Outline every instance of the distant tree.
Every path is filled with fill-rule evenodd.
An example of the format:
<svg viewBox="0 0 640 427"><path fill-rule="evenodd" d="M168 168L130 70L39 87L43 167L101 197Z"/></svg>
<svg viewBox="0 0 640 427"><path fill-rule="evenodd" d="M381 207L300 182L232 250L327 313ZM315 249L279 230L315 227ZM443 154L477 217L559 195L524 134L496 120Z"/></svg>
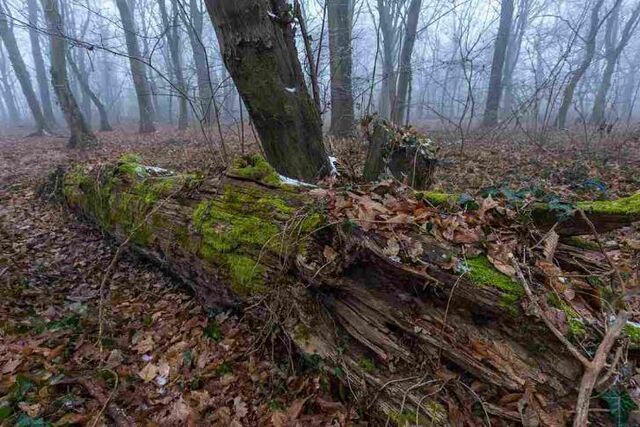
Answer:
<svg viewBox="0 0 640 427"><path fill-rule="evenodd" d="M38 134L41 134L50 129L41 110L40 104L33 88L29 74L25 63L21 55L19 47L12 30L8 23L7 15L0 1L0 37L6 48L11 63L26 100L35 122Z"/></svg>
<svg viewBox="0 0 640 427"><path fill-rule="evenodd" d="M112 131L113 129L109 121L108 114L106 108L100 99L92 89L86 74L82 73L70 54L68 54L68 61L70 66L78 81L80 87L83 92L93 103L98 111L100 118L100 131Z"/></svg>
<svg viewBox="0 0 640 427"><path fill-rule="evenodd" d="M503 88L503 70L505 62L505 56L510 37L514 8L514 0L501 0L500 22L496 39L494 45L494 49L486 105L483 120L483 126L495 126L498 122L498 115Z"/></svg>
<svg viewBox="0 0 640 427"><path fill-rule="evenodd" d="M155 132L154 118L155 114L152 103L150 86L146 74L145 66L141 61L141 55L137 37L137 31L132 12L127 0L115 0L120 14L122 25L124 30L131 72L138 102L139 114L139 129L140 133L146 133Z"/></svg>
<svg viewBox="0 0 640 427"><path fill-rule="evenodd" d="M577 69L572 72L568 83L564 90L562 102L559 109L555 124L557 128L562 129L566 127L566 121L569 110L572 104L576 88L578 84L588 69L592 62L596 51L596 40L601 24L599 17L599 13L604 3L604 0L595 0L591 9L588 34L583 38L585 46L584 55L580 64Z"/></svg>
<svg viewBox="0 0 640 427"><path fill-rule="evenodd" d="M513 83L514 71L519 61L523 38L528 26L532 0L519 0L517 9L518 13L514 20L510 34L510 38L507 49L503 73L503 80L502 84L504 93L503 98L503 111L507 114L512 112L515 97Z"/></svg>
<svg viewBox="0 0 640 427"><path fill-rule="evenodd" d="M295 45L287 0L206 0L206 5L214 26L224 62L247 108L260 137L267 159L279 173L294 178L310 181L327 175L330 170L330 164L323 144L320 113L308 93Z"/></svg>
<svg viewBox="0 0 640 427"><path fill-rule="evenodd" d="M0 42L0 81L1 85L0 88L7 110L9 120L14 124L18 124L21 120L20 113L17 106L10 81L9 72L5 58L4 50Z"/></svg>
<svg viewBox="0 0 640 427"><path fill-rule="evenodd" d="M164 33L168 43L172 69L172 74L175 78L176 86L181 93L178 96L179 103L178 128L184 131L188 126L188 107L186 95L187 89L183 71L178 22L178 15L175 0L171 0L172 6L170 17L166 6L165 0L158 0Z"/></svg>
<svg viewBox="0 0 640 427"><path fill-rule="evenodd" d="M605 38L605 55L606 65L596 95L594 102L590 120L591 124L600 125L605 121L605 109L607 96L612 84L612 78L622 52L629 42L638 25L640 18L640 3L637 4L628 20L625 24L619 39L618 38L620 23L620 14L621 2L615 4L615 7L608 19Z"/></svg>
<svg viewBox="0 0 640 427"><path fill-rule="evenodd" d="M395 95L392 99L392 110L391 117L392 121L399 124L403 123L408 107L408 101L410 86L412 75L412 67L411 60L416 38L417 26L419 19L422 0L411 0L407 12L404 37L399 61L397 86Z"/></svg>
<svg viewBox="0 0 640 427"><path fill-rule="evenodd" d="M70 136L68 144L71 147L83 147L97 142L95 136L89 128L70 88L66 65L66 58L67 46L63 20L59 10L57 0L43 0L44 13L47 23L47 30L50 36L51 79L53 87L70 132Z"/></svg>
<svg viewBox="0 0 640 427"><path fill-rule="evenodd" d="M40 41L40 35L37 29L39 26L39 6L37 0L28 0L28 13L30 25L29 28L29 34L32 54L34 61L34 66L36 73L36 77L40 99L44 116L49 126L54 126L56 122L50 94L50 83L47 74Z"/></svg>
<svg viewBox="0 0 640 427"><path fill-rule="evenodd" d="M347 137L353 134L354 120L354 111L352 85L352 28L353 4L351 0L327 0L327 8L329 39L331 91L331 124L330 133L337 137Z"/></svg>

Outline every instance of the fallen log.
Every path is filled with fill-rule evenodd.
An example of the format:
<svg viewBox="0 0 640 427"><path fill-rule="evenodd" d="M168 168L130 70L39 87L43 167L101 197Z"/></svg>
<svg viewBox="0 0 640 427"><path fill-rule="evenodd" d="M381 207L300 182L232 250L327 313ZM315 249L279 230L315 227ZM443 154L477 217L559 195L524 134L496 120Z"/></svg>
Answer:
<svg viewBox="0 0 640 427"><path fill-rule="evenodd" d="M210 177L176 173L142 165L139 159L130 156L117 163L70 170L63 177L64 201L70 208L89 219L120 242L130 238L130 249L165 267L192 287L203 306L216 309L263 301L303 356L316 361L344 383L362 409L384 424L385 420L397 425L455 425L467 419L490 420L507 425L516 421L531 425L564 425L570 418L582 372L581 366L538 318L527 314L523 286L500 272L482 255L467 259L463 266L452 267L451 260L457 249L433 238L429 233L417 232L411 236L422 247L413 264L388 254L383 238L348 221L331 221L326 204L307 189L280 183L278 176L261 158L249 158L236 162L227 174ZM566 334L589 344L588 334L598 339L597 329L581 322L569 308L559 305L575 323Z"/></svg>

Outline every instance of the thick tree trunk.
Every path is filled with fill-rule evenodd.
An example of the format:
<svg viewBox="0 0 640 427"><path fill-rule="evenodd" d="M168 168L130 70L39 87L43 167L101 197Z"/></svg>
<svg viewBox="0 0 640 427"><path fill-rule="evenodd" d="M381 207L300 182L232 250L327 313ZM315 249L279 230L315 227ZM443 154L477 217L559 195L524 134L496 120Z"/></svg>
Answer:
<svg viewBox="0 0 640 427"><path fill-rule="evenodd" d="M1 2L0 5L0 39L3 41L16 76L19 82L36 125L37 133L42 133L50 129L42 112L38 99L33 88L29 74L25 63L23 59L12 29L9 26L7 16Z"/></svg>
<svg viewBox="0 0 640 427"><path fill-rule="evenodd" d="M341 380L367 412L397 425L455 425L455 418L449 419L444 404L479 420L491 417L496 425L521 421L525 413L530 425L564 425L575 400L582 367L538 318L523 311L524 288L495 270L483 256L469 260L464 273L454 273L448 263L455 250L422 231L412 236L424 248L419 264L406 263L385 254L386 237L355 227L332 226L313 207L323 202L299 188L279 184L275 173L260 159L252 158L239 162L226 176L204 179L143 166L136 158L91 169L77 168L63 176L63 193L67 205L95 222L119 242L128 241L131 249L164 266L191 286L204 306L218 308L261 300L269 305L271 314L290 336L302 354L318 361ZM482 401L479 415L466 407Z"/></svg>
<svg viewBox="0 0 640 427"><path fill-rule="evenodd" d="M104 105L98 96L93 91L90 86L86 75L83 74L73 60L69 53L68 58L71 68L75 75L84 94L91 100L98 110L100 118L100 131L112 131L113 129L110 124L107 111Z"/></svg>
<svg viewBox="0 0 640 427"><path fill-rule="evenodd" d="M39 8L37 0L28 0L28 7L29 21L31 25L29 28L29 34L33 59L36 73L36 77L38 85L40 100L45 118L50 127L55 126L56 122L50 94L49 81L46 70L40 40L40 35L37 29L39 26L38 14L39 16Z"/></svg>
<svg viewBox="0 0 640 427"><path fill-rule="evenodd" d="M396 93L396 80L397 76L395 70L397 51L396 51L399 35L399 31L398 27L394 25L395 14L400 13L398 7L394 7L393 1L389 0L377 0L377 7L379 15L379 26L382 36L383 46L382 67L383 71L378 112L382 118L391 119L391 109Z"/></svg>
<svg viewBox="0 0 640 427"><path fill-rule="evenodd" d="M327 0L327 7L330 60L331 90L331 125L330 132L334 137L343 138L352 136L354 129L354 111L352 85L352 49L351 44L353 5L352 0Z"/></svg>
<svg viewBox="0 0 640 427"><path fill-rule="evenodd" d="M66 65L66 56L67 48L62 18L59 12L57 0L43 0L44 12L47 22L47 28L50 35L51 81L60 106L62 110L70 132L70 137L68 143L70 147L82 147L95 143L96 139L86 122L70 89Z"/></svg>
<svg viewBox="0 0 640 427"><path fill-rule="evenodd" d="M326 176L330 171L330 165L323 143L320 115L306 88L301 66L297 56L288 7L284 0L206 0L206 4L214 26L224 61L247 108L260 138L268 161L281 173L289 177L311 181Z"/></svg>
<svg viewBox="0 0 640 427"><path fill-rule="evenodd" d="M183 130L188 127L187 89L182 67L182 58L180 50L180 42L178 30L178 17L175 2L175 0L172 0L172 16L170 18L167 10L165 0L159 0L158 3L160 10L165 33L169 48L170 57L176 84L178 91L179 108L178 119L178 129Z"/></svg>
<svg viewBox="0 0 640 427"><path fill-rule="evenodd" d="M514 0L501 0L500 22L497 36L495 42L486 105L483 120L483 126L495 126L498 122L498 115L503 88L503 71L505 60L505 55L510 37L514 8Z"/></svg>
<svg viewBox="0 0 640 427"><path fill-rule="evenodd" d="M556 127L563 130L566 126L566 121L569 110L573 102L574 94L578 84L588 69L594 57L596 49L596 39L600 28L599 13L605 0L596 0L591 11L589 31L585 39L585 51L584 56L580 65L572 74L568 84L564 90L562 102L560 106L556 120Z"/></svg>
<svg viewBox="0 0 640 427"><path fill-rule="evenodd" d="M416 37L417 26L419 19L422 0L412 0L407 12L407 21L405 27L405 33L400 56L398 72L397 93L393 100L391 120L398 125L402 125L407 114L408 106L409 89L412 75L411 60Z"/></svg>
<svg viewBox="0 0 640 427"><path fill-rule="evenodd" d="M155 132L155 128L154 121L155 115L151 99L152 94L150 88L146 75L145 67L141 60L140 50L137 37L137 31L131 10L127 0L115 0L120 14L125 36L129 58L130 67L137 98L139 111L139 129L140 133L146 133Z"/></svg>

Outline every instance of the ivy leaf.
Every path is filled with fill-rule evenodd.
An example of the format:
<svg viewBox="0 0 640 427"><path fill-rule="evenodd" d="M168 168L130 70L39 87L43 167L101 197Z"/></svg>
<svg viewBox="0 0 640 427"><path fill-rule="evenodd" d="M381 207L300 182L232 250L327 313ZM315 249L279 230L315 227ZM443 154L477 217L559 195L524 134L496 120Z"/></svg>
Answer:
<svg viewBox="0 0 640 427"><path fill-rule="evenodd" d="M479 204L475 201L474 197L467 193L463 193L459 196L458 203L460 206L469 210L475 210L479 208Z"/></svg>
<svg viewBox="0 0 640 427"><path fill-rule="evenodd" d="M608 390L600 396L606 403L609 409L609 415L614 422L616 427L627 427L630 412L638 409L638 406L626 391L612 390Z"/></svg>

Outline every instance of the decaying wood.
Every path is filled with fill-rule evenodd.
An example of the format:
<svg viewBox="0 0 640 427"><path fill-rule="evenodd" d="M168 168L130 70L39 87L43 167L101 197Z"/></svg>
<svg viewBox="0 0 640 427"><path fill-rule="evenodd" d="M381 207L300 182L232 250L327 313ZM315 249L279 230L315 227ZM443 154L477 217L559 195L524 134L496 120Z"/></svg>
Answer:
<svg viewBox="0 0 640 427"><path fill-rule="evenodd" d="M204 179L193 175L180 175L130 162L68 172L64 179L65 203L121 242L130 237L130 249L165 267L192 287L201 303L212 308L251 303L257 299L276 302L288 310L282 325L303 356L322 360L322 365L339 378L363 408L394 425L450 425L449 408L474 417L474 405L482 418L491 417L506 425L526 415L541 425L563 425L571 420L584 367L538 317L524 311L525 291L517 282L501 288L490 280L497 273L490 270L481 282L473 270L454 273L448 263L452 249L425 232L413 235L424 249L417 265L408 265L384 254L384 242L375 232L326 222L318 209L320 202L303 189L279 184L256 163L224 175ZM504 405L515 400L522 411Z"/></svg>
<svg viewBox="0 0 640 427"><path fill-rule="evenodd" d="M369 143L363 176L369 181L375 181L385 174L392 176L417 190L427 189L431 184L436 164L434 145L425 137L416 133L412 129L398 127L379 117L368 117L363 122L364 132Z"/></svg>

